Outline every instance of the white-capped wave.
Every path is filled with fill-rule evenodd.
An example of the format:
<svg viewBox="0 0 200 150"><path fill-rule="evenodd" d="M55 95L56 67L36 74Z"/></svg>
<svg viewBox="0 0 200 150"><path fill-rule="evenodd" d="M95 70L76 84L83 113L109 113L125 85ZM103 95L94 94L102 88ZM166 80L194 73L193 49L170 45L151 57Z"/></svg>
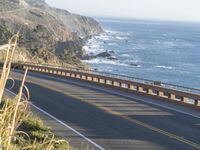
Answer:
<svg viewBox="0 0 200 150"><path fill-rule="evenodd" d="M105 32L106 33L109 35L115 35L126 36L130 34L131 33L117 31L111 30L106 29Z"/></svg>
<svg viewBox="0 0 200 150"><path fill-rule="evenodd" d="M119 40L126 40L128 38L124 37L116 36L116 39Z"/></svg>
<svg viewBox="0 0 200 150"><path fill-rule="evenodd" d="M94 39L96 40L100 40L107 41L111 40L112 37L106 34L102 34L98 36L95 36Z"/></svg>
<svg viewBox="0 0 200 150"><path fill-rule="evenodd" d="M122 57L129 57L131 55L127 54L121 54Z"/></svg>
<svg viewBox="0 0 200 150"><path fill-rule="evenodd" d="M177 39L176 39L172 41L166 41L162 43L159 44L164 44L162 45L166 48L171 48L178 47L181 48L179 47L186 48L187 47L192 48L194 45L191 43L187 41L181 41Z"/></svg>
<svg viewBox="0 0 200 150"><path fill-rule="evenodd" d="M171 66L159 65L158 65L155 67L162 69L166 69L170 70L174 68Z"/></svg>
<svg viewBox="0 0 200 150"><path fill-rule="evenodd" d="M120 61L115 60L111 60L100 58L94 58L96 59L87 60L83 60L81 61L86 63L93 64L108 64L112 65L125 66L129 66L127 64L119 62Z"/></svg>
<svg viewBox="0 0 200 150"><path fill-rule="evenodd" d="M97 54L105 51L106 50L102 48L98 45L94 45L96 44L92 45L86 45L82 48L85 50L86 54L90 55L89 56L93 55L97 55Z"/></svg>
<svg viewBox="0 0 200 150"><path fill-rule="evenodd" d="M177 43L172 41L167 41L163 42L163 43L166 48L168 47L169 48L173 47L177 47Z"/></svg>
<svg viewBox="0 0 200 150"><path fill-rule="evenodd" d="M118 44L116 43L107 43L107 45L112 46L116 46Z"/></svg>

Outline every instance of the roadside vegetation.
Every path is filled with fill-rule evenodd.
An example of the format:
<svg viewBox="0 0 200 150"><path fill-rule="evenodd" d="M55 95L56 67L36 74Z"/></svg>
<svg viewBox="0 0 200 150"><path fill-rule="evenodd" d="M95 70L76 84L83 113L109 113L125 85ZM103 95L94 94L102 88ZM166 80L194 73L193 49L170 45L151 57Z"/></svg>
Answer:
<svg viewBox="0 0 200 150"><path fill-rule="evenodd" d="M11 150L54 150L52 149L61 150L71 150L71 149L67 141L58 139L50 130L50 129L43 124L42 120L30 113L29 112L25 103L25 102L21 103L14 122L14 128L13 133L14 134L10 135L10 130L11 132L12 128L13 117L17 106L15 101L8 99L4 101L2 101L0 111L0 119L1 117L0 124L0 149Z"/></svg>
<svg viewBox="0 0 200 150"><path fill-rule="evenodd" d="M29 112L29 104L28 102L30 97L28 89L25 85L26 76L28 71L28 69L25 70L24 76L22 80L21 86L16 96L12 99L7 98L3 98L3 94L5 91L5 87L7 82L10 78L9 77L11 67L12 59L14 55L15 49L16 49L19 36L19 32L9 40L9 44L0 47L0 50L6 50L6 56L1 74L0 83L0 150L55 150L53 149L60 150L70 150L72 149L67 141L57 138L50 130L50 129L43 124L42 120L35 116ZM14 81L13 79L10 80Z"/></svg>

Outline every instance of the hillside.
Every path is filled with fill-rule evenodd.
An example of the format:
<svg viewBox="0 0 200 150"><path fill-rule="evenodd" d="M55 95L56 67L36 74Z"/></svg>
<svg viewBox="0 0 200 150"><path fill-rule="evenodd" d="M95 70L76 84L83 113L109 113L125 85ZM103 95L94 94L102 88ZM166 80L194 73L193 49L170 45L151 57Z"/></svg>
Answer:
<svg viewBox="0 0 200 150"><path fill-rule="evenodd" d="M0 0L0 44L5 44L12 34L16 33L20 28L21 34L18 52L27 61L32 61L38 63L68 63L74 65L80 64L79 58L85 57L84 51L82 48L85 42L88 38L92 36L100 33L103 31L98 22L91 18L73 14L65 10L54 8L46 4L44 0Z"/></svg>

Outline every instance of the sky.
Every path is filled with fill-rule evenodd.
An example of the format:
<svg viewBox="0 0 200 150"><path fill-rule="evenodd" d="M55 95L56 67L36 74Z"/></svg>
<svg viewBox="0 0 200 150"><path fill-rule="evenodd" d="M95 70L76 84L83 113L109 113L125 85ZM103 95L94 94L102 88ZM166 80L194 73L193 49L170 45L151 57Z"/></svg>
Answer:
<svg viewBox="0 0 200 150"><path fill-rule="evenodd" d="M65 9L73 13L94 17L111 17L118 18L137 19L160 20L186 21L199 22L200 22L200 0L46 0L47 3L52 6Z"/></svg>

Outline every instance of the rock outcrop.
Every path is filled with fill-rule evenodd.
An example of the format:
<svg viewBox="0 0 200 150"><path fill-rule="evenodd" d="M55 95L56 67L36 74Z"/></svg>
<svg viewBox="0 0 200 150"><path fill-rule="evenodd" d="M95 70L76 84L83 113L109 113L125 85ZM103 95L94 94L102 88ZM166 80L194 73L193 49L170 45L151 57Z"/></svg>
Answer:
<svg viewBox="0 0 200 150"><path fill-rule="evenodd" d="M54 8L47 5L44 0L0 0L0 44L5 44L12 34L13 34L20 30L21 35L19 45L19 52L21 48L21 53L30 53L26 56L32 57L26 59L37 62L54 63L64 62L70 64L79 64L79 59L85 56L84 50L82 48L86 40L92 36L101 33L103 31L98 22L91 18L73 14L65 10Z"/></svg>

